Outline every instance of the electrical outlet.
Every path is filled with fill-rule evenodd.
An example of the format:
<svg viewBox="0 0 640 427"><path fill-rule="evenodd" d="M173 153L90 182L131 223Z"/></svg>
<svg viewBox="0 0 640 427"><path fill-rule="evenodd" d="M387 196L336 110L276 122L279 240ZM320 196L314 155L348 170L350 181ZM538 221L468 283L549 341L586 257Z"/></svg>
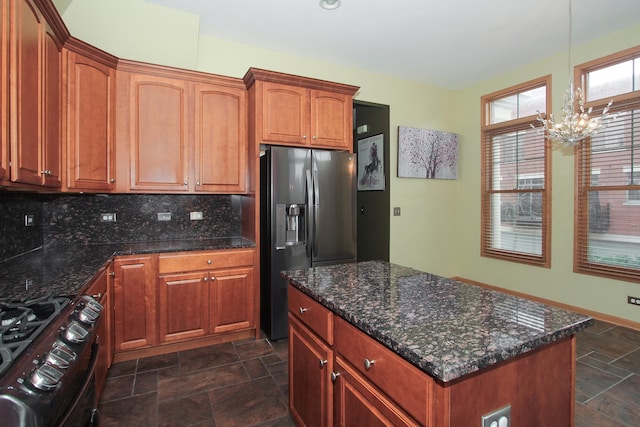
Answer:
<svg viewBox="0 0 640 427"><path fill-rule="evenodd" d="M34 215L30 214L25 214L24 217L24 224L26 227L33 226L34 224Z"/></svg>
<svg viewBox="0 0 640 427"><path fill-rule="evenodd" d="M101 213L100 216L100 221L103 222L117 222L116 213Z"/></svg>
<svg viewBox="0 0 640 427"><path fill-rule="evenodd" d="M195 211L197 212L190 212L190 220L203 220L203 212Z"/></svg>
<svg viewBox="0 0 640 427"><path fill-rule="evenodd" d="M628 304L639 306L640 306L640 297L638 297L628 296Z"/></svg>
<svg viewBox="0 0 640 427"><path fill-rule="evenodd" d="M157 220L160 221L171 221L172 217L172 216L171 212L164 212L160 213L157 213Z"/></svg>
<svg viewBox="0 0 640 427"><path fill-rule="evenodd" d="M393 210L393 215L396 216L400 216L401 214L401 208L399 207L394 207Z"/></svg>
<svg viewBox="0 0 640 427"><path fill-rule="evenodd" d="M482 416L481 423L481 427L511 427L510 418L510 414L511 408L510 403L509 405Z"/></svg>

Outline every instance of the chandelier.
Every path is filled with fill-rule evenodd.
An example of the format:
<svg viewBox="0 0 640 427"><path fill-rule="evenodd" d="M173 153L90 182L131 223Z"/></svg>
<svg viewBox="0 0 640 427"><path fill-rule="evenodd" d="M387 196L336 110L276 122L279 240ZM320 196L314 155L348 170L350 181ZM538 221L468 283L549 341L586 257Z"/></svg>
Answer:
<svg viewBox="0 0 640 427"><path fill-rule="evenodd" d="M609 110L612 104L611 100L602 111L601 116L592 116L593 106L585 111L585 105L584 94L582 88L578 86L574 91L574 85L573 78L571 78L568 90L564 97L564 104L562 110L563 116L557 121L552 113L545 119L540 111L537 112L537 120L542 123L542 127L537 127L530 125L540 134L544 134L548 139L558 141L564 144L572 147L578 144L584 139L594 135L607 126L610 121L615 119L618 116L609 114ZM572 25L572 0L569 0L569 74L572 75L571 63L572 61L571 41ZM576 112L576 102L578 107Z"/></svg>

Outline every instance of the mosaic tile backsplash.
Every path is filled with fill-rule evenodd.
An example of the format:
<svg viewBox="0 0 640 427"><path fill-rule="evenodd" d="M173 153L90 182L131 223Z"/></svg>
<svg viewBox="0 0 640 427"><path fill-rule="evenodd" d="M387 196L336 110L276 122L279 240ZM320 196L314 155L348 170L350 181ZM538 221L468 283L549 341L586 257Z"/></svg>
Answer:
<svg viewBox="0 0 640 427"><path fill-rule="evenodd" d="M213 238L239 236L241 231L240 196L228 195L129 195L125 194L103 195L29 195L0 193L0 261L42 246L46 248L59 245L74 244L108 243ZM34 212L34 226L24 227L24 213ZM100 216L104 213L115 214L117 222L102 222ZM202 212L203 220L190 220L190 212ZM171 221L158 221L158 213L171 215Z"/></svg>

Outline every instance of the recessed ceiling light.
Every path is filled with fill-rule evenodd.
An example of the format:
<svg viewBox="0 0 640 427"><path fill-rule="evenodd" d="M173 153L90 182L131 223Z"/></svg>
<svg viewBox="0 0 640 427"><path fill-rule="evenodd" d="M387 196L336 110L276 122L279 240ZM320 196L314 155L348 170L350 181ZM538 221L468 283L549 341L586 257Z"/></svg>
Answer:
<svg viewBox="0 0 640 427"><path fill-rule="evenodd" d="M324 9L329 10L333 10L338 8L341 4L341 0L320 0L319 5Z"/></svg>

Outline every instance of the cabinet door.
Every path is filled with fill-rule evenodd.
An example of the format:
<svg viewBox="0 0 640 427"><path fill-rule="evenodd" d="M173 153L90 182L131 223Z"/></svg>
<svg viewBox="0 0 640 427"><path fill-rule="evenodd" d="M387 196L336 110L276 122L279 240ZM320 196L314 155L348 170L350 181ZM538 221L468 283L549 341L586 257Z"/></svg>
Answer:
<svg viewBox="0 0 640 427"><path fill-rule="evenodd" d="M310 145L319 146L350 150L352 146L352 118L353 114L352 107L352 97L348 95L344 95L320 90L311 90L310 101L311 107L311 134Z"/></svg>
<svg viewBox="0 0 640 427"><path fill-rule="evenodd" d="M195 89L195 129L196 191L223 192L242 193L246 188L247 138L247 114L246 90L214 85L196 84Z"/></svg>
<svg viewBox="0 0 640 427"><path fill-rule="evenodd" d="M331 350L309 330L305 327L290 313L289 321L289 406L291 414L298 426L320 427L329 426L333 417L332 402L332 391L329 385L333 363Z"/></svg>
<svg viewBox="0 0 640 427"><path fill-rule="evenodd" d="M334 383L334 425L355 427L362 426L418 426L419 424L414 421L362 377L337 355L335 362L336 379Z"/></svg>
<svg viewBox="0 0 640 427"><path fill-rule="evenodd" d="M188 144L188 83L182 80L132 73L123 73L123 77L129 75L129 98L127 114L129 127L128 140L130 144L130 190L171 191L188 191L188 161L189 157Z"/></svg>
<svg viewBox="0 0 640 427"><path fill-rule="evenodd" d="M207 333L208 297L208 275L205 271L197 273L189 273L161 275L158 281L158 298L160 342L167 342L183 340L202 336Z"/></svg>
<svg viewBox="0 0 640 427"><path fill-rule="evenodd" d="M67 81L66 102L67 124L66 147L66 185L68 189L78 190L111 191L113 187L115 161L114 136L113 123L114 125L115 70L105 65L74 52L67 52Z"/></svg>
<svg viewBox="0 0 640 427"><path fill-rule="evenodd" d="M9 128L9 14L10 16L9 2L3 0L0 5L0 81L0 127L0 180L6 180L10 179L9 172L9 151L10 147Z"/></svg>
<svg viewBox="0 0 640 427"><path fill-rule="evenodd" d="M115 350L119 351L149 346L156 344L156 323L155 319L156 311L155 284L156 276L152 257L136 257L132 258L115 258L114 263L114 330Z"/></svg>
<svg viewBox="0 0 640 427"><path fill-rule="evenodd" d="M12 23L10 61L11 84L10 107L11 121L10 125L11 139L11 181L40 185L42 183L41 170L41 154L42 110L41 105L42 83L42 58L41 54L44 22L34 3L29 0L12 0Z"/></svg>
<svg viewBox="0 0 640 427"><path fill-rule="evenodd" d="M254 284L252 267L242 269L216 270L211 272L210 305L210 312L211 332L218 333L250 328L254 326L254 299L253 294Z"/></svg>
<svg viewBox="0 0 640 427"><path fill-rule="evenodd" d="M262 94L262 142L269 143L307 144L309 129L309 101L308 90L304 88L269 82L264 82Z"/></svg>
<svg viewBox="0 0 640 427"><path fill-rule="evenodd" d="M45 186L57 187L61 186L61 122L62 118L61 109L61 84L62 80L61 71L61 46L51 29L47 25L44 37L44 98L42 150L42 179Z"/></svg>

